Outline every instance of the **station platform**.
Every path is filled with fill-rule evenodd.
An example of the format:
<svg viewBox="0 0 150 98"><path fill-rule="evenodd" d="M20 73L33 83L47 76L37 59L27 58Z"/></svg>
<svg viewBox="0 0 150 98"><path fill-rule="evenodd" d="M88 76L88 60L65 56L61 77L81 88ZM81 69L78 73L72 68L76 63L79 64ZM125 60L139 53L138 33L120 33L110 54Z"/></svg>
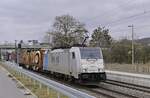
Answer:
<svg viewBox="0 0 150 98"><path fill-rule="evenodd" d="M15 82L8 76L8 72L2 67L1 66L0 64L0 98L32 98L26 95L22 92L21 91L18 87L17 89L17 86Z"/></svg>

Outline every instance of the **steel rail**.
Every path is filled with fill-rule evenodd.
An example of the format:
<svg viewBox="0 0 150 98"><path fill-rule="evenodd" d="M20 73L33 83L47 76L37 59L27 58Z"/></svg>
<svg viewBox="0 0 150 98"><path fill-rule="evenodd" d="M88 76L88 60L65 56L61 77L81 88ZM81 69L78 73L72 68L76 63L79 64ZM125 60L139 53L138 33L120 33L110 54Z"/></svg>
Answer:
<svg viewBox="0 0 150 98"><path fill-rule="evenodd" d="M147 87L133 84L129 83L122 82L113 80L108 80L103 83L106 83L119 86L131 89L140 91L148 93L150 93L150 87Z"/></svg>
<svg viewBox="0 0 150 98"><path fill-rule="evenodd" d="M36 74L23 69L22 68L17 66L16 64L7 62L6 64L9 68L10 67L15 70L26 75L26 76L30 76L29 77L38 81L51 88L63 94L68 96L70 98L96 98L96 97L89 95L85 93L69 87L64 85L51 80L43 77Z"/></svg>

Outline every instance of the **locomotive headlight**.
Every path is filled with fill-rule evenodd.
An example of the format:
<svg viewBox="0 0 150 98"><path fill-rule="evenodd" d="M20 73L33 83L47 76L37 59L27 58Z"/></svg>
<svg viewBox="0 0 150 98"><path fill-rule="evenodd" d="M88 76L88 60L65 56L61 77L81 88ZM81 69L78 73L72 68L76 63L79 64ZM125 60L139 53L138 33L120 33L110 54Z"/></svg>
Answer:
<svg viewBox="0 0 150 98"><path fill-rule="evenodd" d="M83 72L87 72L87 69L85 68L84 67Z"/></svg>
<svg viewBox="0 0 150 98"><path fill-rule="evenodd" d="M98 72L104 72L104 69L100 68L98 68Z"/></svg>

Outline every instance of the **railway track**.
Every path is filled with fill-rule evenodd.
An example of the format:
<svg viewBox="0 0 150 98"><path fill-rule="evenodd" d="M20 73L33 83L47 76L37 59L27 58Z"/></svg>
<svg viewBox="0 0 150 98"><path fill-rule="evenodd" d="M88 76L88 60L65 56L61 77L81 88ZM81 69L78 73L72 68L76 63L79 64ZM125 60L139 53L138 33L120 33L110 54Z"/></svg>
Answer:
<svg viewBox="0 0 150 98"><path fill-rule="evenodd" d="M98 98L150 98L150 87L146 87L138 85L126 83L112 80L108 80L104 82L101 82L99 85L95 86L85 86L74 83L71 83L66 81L60 80L62 79L54 78L49 74L41 73L29 70L27 71L29 71L37 74L43 77L53 80L57 82L65 85L76 89L82 91L83 91L89 94L93 95Z"/></svg>
<svg viewBox="0 0 150 98"><path fill-rule="evenodd" d="M139 85L132 84L121 82L111 80L107 80L107 81L100 83L101 84L97 86L100 87L94 90L97 92L98 92L102 93L101 90L98 89L102 89L106 91L107 92L103 92L103 93L107 94L109 93L109 95L113 96L111 97L120 98L150 98L150 88L141 86ZM123 97L118 97L121 96Z"/></svg>
<svg viewBox="0 0 150 98"><path fill-rule="evenodd" d="M34 73L38 73L37 74L42 76L46 78L48 78L60 83L76 89L86 92L95 96L98 98L150 98L150 88L137 85L130 84L128 83L120 82L116 81L108 80L104 82L102 82L98 85L93 87L94 86L90 87L92 86L87 86L79 85L75 83L71 83L66 81L62 81L62 80L51 77L48 75L47 74L34 72Z"/></svg>
<svg viewBox="0 0 150 98"><path fill-rule="evenodd" d="M150 87L147 87L134 84L127 83L118 81L110 80L108 80L104 82L110 84L120 86L131 89L141 91L146 93L150 93Z"/></svg>
<svg viewBox="0 0 150 98"><path fill-rule="evenodd" d="M76 89L82 91L83 91L89 94L96 96L98 98L104 98L102 97L107 98L150 98L150 88L137 85L130 84L128 83L120 82L116 81L108 80L104 82L102 82L98 85L91 88L92 87L88 86L89 87L81 85L75 83L71 83L66 81L64 81L60 79L53 78L50 74L41 73L30 70L27 71L29 71L37 74L43 77L53 80L57 82L65 85Z"/></svg>
<svg viewBox="0 0 150 98"><path fill-rule="evenodd" d="M29 70L26 69L26 70L37 74L41 76L52 80L65 85L73 88L87 93L92 95L96 97L97 98L117 98L110 95L110 97L108 94L96 92L97 91L93 90L93 88L97 88L97 86L92 86L92 89L91 86L85 87L87 86L80 85L76 83L72 83L64 80L62 80L58 78L53 78L55 77L48 75L50 74L42 73L44 72L40 73L35 71Z"/></svg>
<svg viewBox="0 0 150 98"><path fill-rule="evenodd" d="M101 87L93 89L90 90L96 93L101 94L107 97L108 98L138 98L138 97L127 94L120 92L112 90L107 88Z"/></svg>

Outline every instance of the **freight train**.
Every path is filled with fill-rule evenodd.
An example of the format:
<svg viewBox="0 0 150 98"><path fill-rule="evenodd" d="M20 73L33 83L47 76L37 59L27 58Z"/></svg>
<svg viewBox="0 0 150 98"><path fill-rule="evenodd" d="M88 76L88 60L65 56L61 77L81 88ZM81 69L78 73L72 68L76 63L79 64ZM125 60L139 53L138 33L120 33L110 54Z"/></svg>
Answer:
<svg viewBox="0 0 150 98"><path fill-rule="evenodd" d="M73 47L69 48L63 49L62 48L51 50L41 50L43 49L37 50L21 49L20 52L21 50L19 57L19 65L24 67L28 69L33 69L31 70L46 72L50 73L50 75L53 75L57 77L60 77L66 80L73 81L77 81L80 83L86 84L97 83L101 82L106 80L106 74L104 68L104 64L102 52L100 48L98 47Z"/></svg>

